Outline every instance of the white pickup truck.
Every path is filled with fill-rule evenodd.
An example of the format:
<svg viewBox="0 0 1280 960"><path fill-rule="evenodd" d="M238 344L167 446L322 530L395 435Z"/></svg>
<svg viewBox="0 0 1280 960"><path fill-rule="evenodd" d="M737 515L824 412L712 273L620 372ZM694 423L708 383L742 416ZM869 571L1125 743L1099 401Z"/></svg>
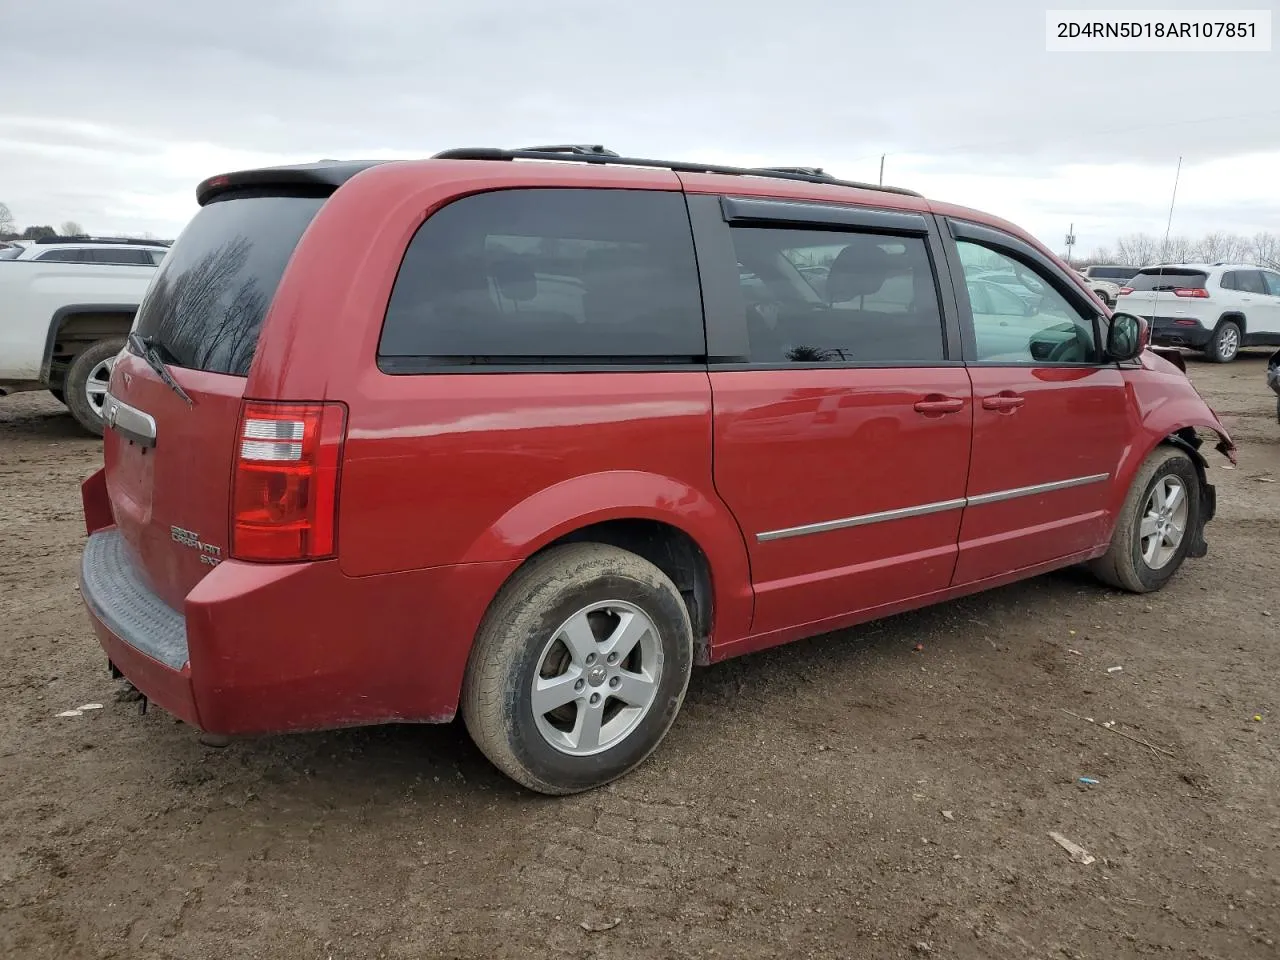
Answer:
<svg viewBox="0 0 1280 960"><path fill-rule="evenodd" d="M55 258L30 257L0 260L0 396L21 391L45 388L67 406L81 427L99 436L103 430L101 416L108 380L116 357L123 348L136 311L157 270L155 264L104 262L88 259L72 261L69 255Z"/></svg>

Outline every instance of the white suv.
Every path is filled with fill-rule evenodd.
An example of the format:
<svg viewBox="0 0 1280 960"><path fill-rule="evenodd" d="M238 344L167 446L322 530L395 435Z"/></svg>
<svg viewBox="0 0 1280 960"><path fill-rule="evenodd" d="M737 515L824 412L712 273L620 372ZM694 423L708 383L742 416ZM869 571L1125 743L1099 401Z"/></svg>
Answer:
<svg viewBox="0 0 1280 960"><path fill-rule="evenodd" d="M1181 346L1202 350L1212 360L1223 363L1233 360L1242 346L1280 346L1280 273L1249 264L1175 264L1146 267L1136 273L1121 289L1114 310L1142 316L1150 322L1153 342L1158 345Z"/></svg>
<svg viewBox="0 0 1280 960"><path fill-rule="evenodd" d="M140 266L157 266L167 252L167 244L156 241L108 238L72 237L50 237L39 239L21 246L0 249L0 259L31 260L50 262L101 263Z"/></svg>

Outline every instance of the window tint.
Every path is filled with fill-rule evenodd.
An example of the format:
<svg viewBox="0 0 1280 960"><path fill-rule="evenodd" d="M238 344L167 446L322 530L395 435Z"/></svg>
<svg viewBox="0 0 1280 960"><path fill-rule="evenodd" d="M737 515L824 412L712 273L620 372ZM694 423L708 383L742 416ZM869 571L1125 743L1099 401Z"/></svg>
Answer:
<svg viewBox="0 0 1280 960"><path fill-rule="evenodd" d="M1280 273L1276 273L1271 271L1260 271L1267 288L1267 293L1272 296L1280 296Z"/></svg>
<svg viewBox="0 0 1280 960"><path fill-rule="evenodd" d="M138 312L137 333L152 338L165 361L183 367L246 376L257 345L261 324L294 249L324 200L320 198L259 196L214 202L202 208L184 230L153 279Z"/></svg>
<svg viewBox="0 0 1280 960"><path fill-rule="evenodd" d="M973 242L961 240L957 243L972 312L977 356L978 361L1012 363L1088 363L1096 361L1097 349L1093 319L1083 314L1033 269L1000 252Z"/></svg>
<svg viewBox="0 0 1280 960"><path fill-rule="evenodd" d="M422 225L408 247L392 292L380 344L382 358L412 358L412 363L388 363L387 369L411 370L423 363L463 364L553 362L688 362L706 355L700 291L685 200L679 193L627 190L519 189L468 196L441 209Z"/></svg>
<svg viewBox="0 0 1280 960"><path fill-rule="evenodd" d="M1252 270L1234 271L1237 285L1235 289L1245 293L1266 294L1266 286L1260 271Z"/></svg>
<svg viewBox="0 0 1280 960"><path fill-rule="evenodd" d="M39 254L32 259L48 262L86 262L89 258L85 255L89 252L81 249L65 249L61 250L50 250Z"/></svg>
<svg viewBox="0 0 1280 960"><path fill-rule="evenodd" d="M1146 268L1133 276L1127 285L1134 291L1170 291L1183 288L1204 288L1208 275L1203 271L1174 267Z"/></svg>
<svg viewBox="0 0 1280 960"><path fill-rule="evenodd" d="M875 234L745 227L732 229L747 320L751 361L760 364L829 362L926 363L944 360L942 320L932 268L924 239Z"/></svg>
<svg viewBox="0 0 1280 960"><path fill-rule="evenodd" d="M92 262L115 264L142 265L152 265L153 263L147 251L140 249L102 247L85 251Z"/></svg>
<svg viewBox="0 0 1280 960"><path fill-rule="evenodd" d="M1136 273L1136 268L1120 267L1095 266L1088 268L1088 273L1091 277L1119 282L1127 280Z"/></svg>

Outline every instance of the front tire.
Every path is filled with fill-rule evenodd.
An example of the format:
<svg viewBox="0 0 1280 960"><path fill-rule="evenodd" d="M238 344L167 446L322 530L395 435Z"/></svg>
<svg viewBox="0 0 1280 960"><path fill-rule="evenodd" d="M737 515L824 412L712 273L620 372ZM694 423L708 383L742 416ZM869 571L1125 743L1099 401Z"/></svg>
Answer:
<svg viewBox="0 0 1280 960"><path fill-rule="evenodd" d="M599 787L631 771L648 757L668 732L683 702L693 661L693 630L681 593L661 570L634 554L602 544L578 543L553 548L529 561L502 589L478 631L465 676L461 707L468 732L486 757L504 773L531 790L560 796Z"/></svg>
<svg viewBox="0 0 1280 960"><path fill-rule="evenodd" d="M69 366L63 388L64 401L78 423L87 431L98 436L102 435L104 428L102 410L107 391L107 386L117 355L125 348L126 342L124 338L112 338L92 343L77 355Z"/></svg>
<svg viewBox="0 0 1280 960"><path fill-rule="evenodd" d="M1089 566L1097 577L1113 587L1135 593L1148 593L1162 588L1178 570L1200 530L1201 506L1199 473L1187 453L1175 447L1162 445L1151 454L1139 470L1120 513L1108 552Z"/></svg>
<svg viewBox="0 0 1280 960"><path fill-rule="evenodd" d="M1215 362L1220 363L1231 362L1237 357L1241 343L1241 329L1235 321L1224 321L1218 326L1206 350L1208 357Z"/></svg>

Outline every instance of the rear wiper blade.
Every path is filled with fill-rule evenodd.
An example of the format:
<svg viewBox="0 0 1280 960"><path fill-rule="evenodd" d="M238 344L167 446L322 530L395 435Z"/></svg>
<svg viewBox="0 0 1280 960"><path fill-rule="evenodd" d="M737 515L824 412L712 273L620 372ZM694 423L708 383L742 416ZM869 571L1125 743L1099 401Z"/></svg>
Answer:
<svg viewBox="0 0 1280 960"><path fill-rule="evenodd" d="M132 331L128 336L128 342L165 384L184 400L189 407L193 406L193 400L176 380L171 375L160 356L159 352L151 339Z"/></svg>

